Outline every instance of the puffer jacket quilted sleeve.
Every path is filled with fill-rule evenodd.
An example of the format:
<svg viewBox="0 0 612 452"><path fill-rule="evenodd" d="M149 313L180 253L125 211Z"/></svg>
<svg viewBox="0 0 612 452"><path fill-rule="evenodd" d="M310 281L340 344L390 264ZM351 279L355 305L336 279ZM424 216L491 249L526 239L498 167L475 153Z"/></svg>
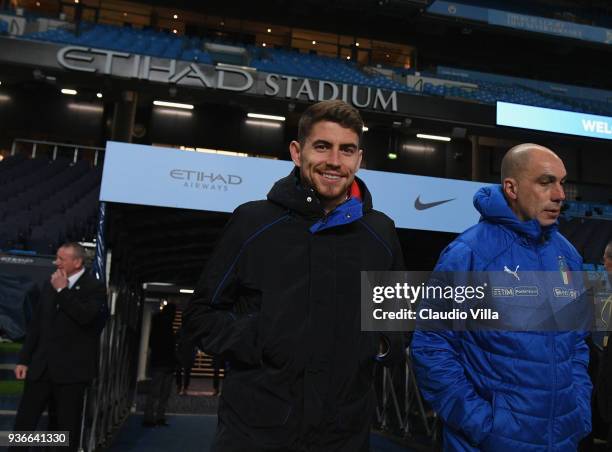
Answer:
<svg viewBox="0 0 612 452"><path fill-rule="evenodd" d="M458 332L450 331L422 331L416 330L414 334L411 348L412 358L420 389L426 399L449 427L463 435L469 443L475 446L481 443L490 431L492 426L492 408L490 403L477 394L471 381L466 377L460 354ZM443 252L436 268L437 271L466 271L471 268L473 257L471 250L462 242L453 242Z"/></svg>

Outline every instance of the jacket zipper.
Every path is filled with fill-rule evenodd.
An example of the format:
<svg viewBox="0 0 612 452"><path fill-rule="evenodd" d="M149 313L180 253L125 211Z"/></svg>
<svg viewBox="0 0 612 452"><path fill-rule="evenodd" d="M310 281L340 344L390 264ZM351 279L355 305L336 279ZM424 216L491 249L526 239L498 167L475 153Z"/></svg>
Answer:
<svg viewBox="0 0 612 452"><path fill-rule="evenodd" d="M555 337L554 332L548 332L549 337L551 342L552 356L551 358L552 362L552 396L550 412L549 425L549 445L548 450L552 452L553 450L553 441L554 431L553 427L555 407L556 391L556 350ZM538 257L539 268L544 269L542 260L541 255L539 251L539 246L544 246L537 243L535 245L535 250ZM548 281L545 282L548 284Z"/></svg>

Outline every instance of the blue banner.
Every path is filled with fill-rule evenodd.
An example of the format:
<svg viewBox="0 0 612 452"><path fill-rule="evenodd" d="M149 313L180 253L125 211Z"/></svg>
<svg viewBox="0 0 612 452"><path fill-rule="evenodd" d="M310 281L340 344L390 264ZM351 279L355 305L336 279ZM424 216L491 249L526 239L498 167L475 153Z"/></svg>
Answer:
<svg viewBox="0 0 612 452"><path fill-rule="evenodd" d="M558 133L612 140L612 118L604 116L565 111L503 102L497 102L497 125L507 126Z"/></svg>
<svg viewBox="0 0 612 452"><path fill-rule="evenodd" d="M483 22L493 25L506 27L531 32L540 33L607 44L612 43L612 30L601 27L580 24L542 17L468 5L448 1L436 0L426 9L428 13L436 14Z"/></svg>
<svg viewBox="0 0 612 452"><path fill-rule="evenodd" d="M247 157L237 157L115 142L108 142L106 151L100 197L101 201L202 210L225 212L232 212L238 205L253 200L264 199L275 181L289 174L293 167L293 162ZM358 171L358 176L364 180L372 194L374 207L390 216L399 228L417 229L459 233L478 222L479 215L473 206L472 196L484 184L474 182L365 170Z"/></svg>
<svg viewBox="0 0 612 452"><path fill-rule="evenodd" d="M569 38L577 39L608 44L612 43L612 30L603 28L546 18L491 9L488 12L488 24L502 26L532 32L541 33Z"/></svg>

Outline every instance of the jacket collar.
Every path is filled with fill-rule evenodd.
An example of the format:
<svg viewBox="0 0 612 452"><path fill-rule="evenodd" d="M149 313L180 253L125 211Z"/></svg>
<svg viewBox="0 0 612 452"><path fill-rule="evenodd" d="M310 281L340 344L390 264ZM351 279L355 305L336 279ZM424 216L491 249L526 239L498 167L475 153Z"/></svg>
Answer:
<svg viewBox="0 0 612 452"><path fill-rule="evenodd" d="M481 216L480 221L487 221L504 226L519 235L534 241L540 241L546 238L552 233L558 229L558 221L550 226L542 227L536 219L524 221L519 220L511 209L502 192L501 185L493 185L480 188L474 196L473 200L475 208L480 212Z"/></svg>
<svg viewBox="0 0 612 452"><path fill-rule="evenodd" d="M81 270L80 270L69 277L68 278L69 284L68 288L71 289L74 287L77 282L85 272L86 271L85 267L82 267Z"/></svg>
<svg viewBox="0 0 612 452"><path fill-rule="evenodd" d="M326 215L316 192L312 187L305 187L301 182L299 168L295 167L289 175L277 181L273 186L267 196L269 200L303 216L309 218L321 218ZM364 182L355 176L355 180L359 186L361 194L362 214L372 209L372 200L371 195Z"/></svg>

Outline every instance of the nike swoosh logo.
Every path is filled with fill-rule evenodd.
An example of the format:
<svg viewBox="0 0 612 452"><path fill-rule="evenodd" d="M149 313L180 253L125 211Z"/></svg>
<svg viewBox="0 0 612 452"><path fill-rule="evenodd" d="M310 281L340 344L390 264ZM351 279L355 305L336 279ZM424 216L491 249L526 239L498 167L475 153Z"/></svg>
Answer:
<svg viewBox="0 0 612 452"><path fill-rule="evenodd" d="M415 209L420 210L424 210L452 201L456 199L457 198L453 198L434 202L428 203L422 203L420 200L420 194L416 199L414 203L414 205Z"/></svg>

